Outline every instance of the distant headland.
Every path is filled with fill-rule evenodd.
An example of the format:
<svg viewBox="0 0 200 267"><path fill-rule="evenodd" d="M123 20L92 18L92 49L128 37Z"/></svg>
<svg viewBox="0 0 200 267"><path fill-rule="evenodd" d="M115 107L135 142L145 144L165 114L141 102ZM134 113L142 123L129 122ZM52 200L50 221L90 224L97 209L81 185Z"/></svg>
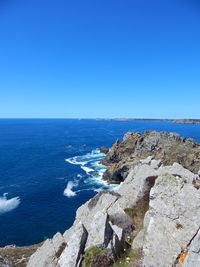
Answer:
<svg viewBox="0 0 200 267"><path fill-rule="evenodd" d="M144 118L96 118L95 120L99 121L103 120L110 121L162 121L175 123L188 124L200 124L200 119L160 119Z"/></svg>

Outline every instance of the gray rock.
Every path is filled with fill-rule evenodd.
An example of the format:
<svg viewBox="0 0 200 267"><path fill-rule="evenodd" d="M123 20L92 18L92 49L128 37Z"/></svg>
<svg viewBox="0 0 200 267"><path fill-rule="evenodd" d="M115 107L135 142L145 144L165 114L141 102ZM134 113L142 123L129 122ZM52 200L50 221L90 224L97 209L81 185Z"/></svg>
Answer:
<svg viewBox="0 0 200 267"><path fill-rule="evenodd" d="M109 243L107 249L111 251L111 255L116 259L117 259L123 250L125 243L125 234L124 229L121 228L117 226L110 223L111 229L112 227L113 233L112 238Z"/></svg>
<svg viewBox="0 0 200 267"><path fill-rule="evenodd" d="M105 248L107 247L111 239L112 239L113 231L109 223L108 216L108 214L100 211L98 211L91 222L88 233L90 233L89 234L86 246L86 250L91 247L94 246L99 246Z"/></svg>
<svg viewBox="0 0 200 267"><path fill-rule="evenodd" d="M74 232L70 239L68 240L66 248L65 248L60 257L58 262L60 267L77 267L79 262L80 262L81 255L82 255L84 251L87 238L88 234L85 228L82 224L81 221L76 227L74 230Z"/></svg>
<svg viewBox="0 0 200 267"><path fill-rule="evenodd" d="M148 156L147 158L140 160L140 163L145 164L150 164L152 159L153 159L153 156Z"/></svg>
<svg viewBox="0 0 200 267"><path fill-rule="evenodd" d="M105 165L109 166L109 167L104 174L104 179L110 182L114 181L118 183L125 180L129 172L129 169L135 166L140 163L150 164L152 157L156 160L161 160L161 163L166 166L172 165L175 162L177 162L186 168L195 173L199 172L200 166L200 145L193 140L182 137L175 133L164 132L146 131L143 135L139 133L135 132L129 133L125 135L122 142L117 141L110 150L105 157L102 162ZM153 160L152 164L157 164Z"/></svg>
<svg viewBox="0 0 200 267"><path fill-rule="evenodd" d="M34 266L41 267L53 267L57 266L57 260L56 254L63 245L64 243L65 245L65 241L63 237L60 233L56 233L58 234L54 235L53 239L47 239L41 247L37 249L37 251L31 256L27 265L27 267L36 267Z"/></svg>
<svg viewBox="0 0 200 267"><path fill-rule="evenodd" d="M191 244L190 248L186 257L183 263L183 267L193 267L200 266L200 229L197 234L194 238Z"/></svg>
<svg viewBox="0 0 200 267"><path fill-rule="evenodd" d="M100 153L107 154L109 152L109 148L107 147L102 146L101 148L100 146Z"/></svg>
<svg viewBox="0 0 200 267"><path fill-rule="evenodd" d="M145 214L144 225L145 236L143 246L143 253L144 255L143 264L157 266L172 266L175 262L176 258L187 245L198 229L200 224L199 220L200 216L200 191L195 189L191 183L185 183L181 177L167 174L168 175L162 175L157 178L154 186L151 190L150 195L149 211Z"/></svg>
<svg viewBox="0 0 200 267"><path fill-rule="evenodd" d="M162 162L161 160L151 160L150 165L155 169L157 169L161 166Z"/></svg>

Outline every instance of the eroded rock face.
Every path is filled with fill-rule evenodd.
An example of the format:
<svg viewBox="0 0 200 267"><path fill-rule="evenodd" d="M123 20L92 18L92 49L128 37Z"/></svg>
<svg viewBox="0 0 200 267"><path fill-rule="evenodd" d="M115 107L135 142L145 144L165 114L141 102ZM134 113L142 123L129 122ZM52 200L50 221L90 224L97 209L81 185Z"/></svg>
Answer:
<svg viewBox="0 0 200 267"><path fill-rule="evenodd" d="M112 164L121 164L126 158L127 162L126 168L127 176L116 192L101 192L78 209L73 226L62 235L57 233L52 240L47 240L31 257L28 267L36 266L43 267L49 266L60 267L81 267L83 255L92 248L97 247L106 250L112 262L117 259L127 245L127 234L133 238L132 250L142 249L141 265L161 267L177 266L183 251L187 251L187 256L184 261L184 266L198 266L200 247L199 249L200 207L200 190L198 186L200 176L190 170L198 168L199 145L192 140L181 138L178 134L147 132L144 136L137 133L129 133L124 137L125 147L118 140L113 151L108 153L108 158L111 157ZM185 169L179 162L173 162L173 158L179 158L178 153L172 154L175 149L179 152L186 151L190 157L195 156L192 166L189 161L184 153L179 155L185 165ZM124 160L121 151L126 154ZM162 158L157 159L158 155ZM167 164L172 161L171 165Z"/></svg>
<svg viewBox="0 0 200 267"><path fill-rule="evenodd" d="M193 139L188 138L184 138L179 135L175 133L164 132L146 131L143 135L137 132L129 133L125 135L122 142L118 141L114 144L112 148L107 154L105 158L102 163L110 167L104 174L104 179L112 183L114 182L119 183L125 179L129 173L129 169L138 164L140 160L145 159L149 156L148 160L155 159L160 160L160 164L167 165L171 165L176 162L182 165L182 166L195 173L199 172L200 166L200 145L196 143ZM154 164L153 162L150 164Z"/></svg>
<svg viewBox="0 0 200 267"><path fill-rule="evenodd" d="M185 259L183 262L183 267L189 267L200 266L200 231L199 229L197 233L194 237L190 246L189 250Z"/></svg>
<svg viewBox="0 0 200 267"><path fill-rule="evenodd" d="M199 219L200 217L200 191L195 188L192 183L183 181L185 180L180 176L175 176L170 174L166 174L158 177L153 188L151 189L150 198L149 209L145 216L144 223L144 231L143 256L144 254L143 264L157 266L172 266L176 262L177 256L181 254L182 250L187 247L191 239L195 235L200 223Z"/></svg>
<svg viewBox="0 0 200 267"><path fill-rule="evenodd" d="M27 265L27 267L36 267L34 266L41 267L48 266L55 267L57 266L57 262L59 258L60 255L57 255L60 249L64 248L66 244L64 239L62 235L59 233L58 233L51 239L47 239L41 247L37 249L37 251L31 256L29 261Z"/></svg>
<svg viewBox="0 0 200 267"><path fill-rule="evenodd" d="M61 254L59 259L58 264L61 267L74 267L78 266L85 249L85 245L87 240L88 234L85 228L82 224L81 222L75 227L73 235L70 237L64 250Z"/></svg>

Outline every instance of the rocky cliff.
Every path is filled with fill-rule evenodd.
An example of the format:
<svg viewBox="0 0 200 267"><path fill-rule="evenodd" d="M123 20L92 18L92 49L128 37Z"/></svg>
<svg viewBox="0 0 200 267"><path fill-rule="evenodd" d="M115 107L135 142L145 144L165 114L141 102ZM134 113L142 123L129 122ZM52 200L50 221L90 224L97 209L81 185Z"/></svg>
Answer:
<svg viewBox="0 0 200 267"><path fill-rule="evenodd" d="M64 234L57 233L53 238L45 241L29 259L27 267L95 267L122 266L133 267L140 266L167 267L171 266L188 267L200 267L200 202L199 149L200 145L190 139L185 139L176 134L166 133L147 132L143 135L136 133L130 133L125 136L122 142L117 141L103 161L114 165L115 171L124 167L123 176L123 181L116 192L101 192L78 209L74 223Z"/></svg>
<svg viewBox="0 0 200 267"><path fill-rule="evenodd" d="M184 167L195 173L199 172L200 166L200 145L192 139L188 138L184 138L179 135L175 133L164 132L146 131L143 135L137 132L127 133L124 137L122 142L118 141L115 143L102 162L105 165L109 166L109 168L104 174L104 179L111 183L119 183L124 180L127 176L129 172L130 168L138 164L140 160L149 156L153 157L154 159L161 160L161 163L166 166L172 164L176 162L180 164Z"/></svg>

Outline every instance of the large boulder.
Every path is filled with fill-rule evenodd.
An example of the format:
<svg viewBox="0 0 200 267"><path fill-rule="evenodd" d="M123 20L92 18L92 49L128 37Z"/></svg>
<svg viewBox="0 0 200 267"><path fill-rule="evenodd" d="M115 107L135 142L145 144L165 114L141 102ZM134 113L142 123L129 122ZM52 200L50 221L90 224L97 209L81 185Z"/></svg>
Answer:
<svg viewBox="0 0 200 267"><path fill-rule="evenodd" d="M58 262L60 267L76 267L78 266L85 249L85 245L87 240L88 234L85 228L82 224L81 222L75 227L73 235L70 237L64 250L60 256L59 260Z"/></svg>
<svg viewBox="0 0 200 267"><path fill-rule="evenodd" d="M102 146L101 148L100 146L100 153L107 154L109 152L109 148L107 147Z"/></svg>
<svg viewBox="0 0 200 267"><path fill-rule="evenodd" d="M149 209L145 216L144 223L143 261L143 264L157 266L174 266L178 256L181 255L182 250L187 247L190 241L199 228L200 224L199 217L200 219L200 191L195 188L192 183L186 181L179 175L164 174L158 177L153 188L151 189L150 198Z"/></svg>
<svg viewBox="0 0 200 267"><path fill-rule="evenodd" d="M66 245L65 241L63 237L60 233L58 233L51 239L47 239L41 247L37 249L37 251L31 256L27 265L27 267L36 267L34 266L41 267L47 267L45 266L52 267L56 267L59 258Z"/></svg>
<svg viewBox="0 0 200 267"><path fill-rule="evenodd" d="M91 247L94 246L99 246L105 248L107 247L110 240L112 239L113 231L109 223L108 214L100 211L98 211L93 218L90 225L89 230L89 234L86 246L86 249Z"/></svg>

